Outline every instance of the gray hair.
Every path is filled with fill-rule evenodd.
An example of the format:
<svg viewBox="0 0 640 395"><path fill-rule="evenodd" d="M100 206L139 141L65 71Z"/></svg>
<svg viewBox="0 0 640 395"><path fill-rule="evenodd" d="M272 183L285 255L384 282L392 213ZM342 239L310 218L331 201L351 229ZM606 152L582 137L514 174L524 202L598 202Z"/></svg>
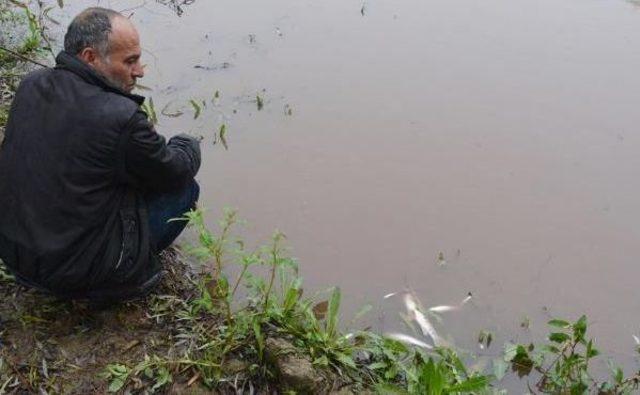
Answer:
<svg viewBox="0 0 640 395"><path fill-rule="evenodd" d="M106 57L109 52L109 35L112 29L112 21L115 17L123 15L113 10L99 7L94 7L86 9L76 16L70 24L65 35L64 42L64 48L66 52L75 55L79 54L85 48L90 47L96 50L101 57Z"/></svg>

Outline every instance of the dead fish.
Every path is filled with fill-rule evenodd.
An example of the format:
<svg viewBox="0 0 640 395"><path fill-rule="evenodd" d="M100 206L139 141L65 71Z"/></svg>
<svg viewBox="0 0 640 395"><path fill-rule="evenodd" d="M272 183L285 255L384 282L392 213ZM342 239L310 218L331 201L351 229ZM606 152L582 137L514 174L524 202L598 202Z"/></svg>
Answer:
<svg viewBox="0 0 640 395"><path fill-rule="evenodd" d="M460 306L452 306L446 305L443 305L439 306L435 306L428 309L429 311L439 313L457 310L460 309Z"/></svg>
<svg viewBox="0 0 640 395"><path fill-rule="evenodd" d="M383 299L387 299L394 296L398 294L398 292L391 292L393 293L389 293L383 296Z"/></svg>
<svg viewBox="0 0 640 395"><path fill-rule="evenodd" d="M434 327L433 326L422 312L418 309L418 305L414 297L410 293L406 293L404 299L405 305L407 308L408 315L416 321L420 328L424 336L429 336L433 341L434 345L438 346L442 344L442 342Z"/></svg>
<svg viewBox="0 0 640 395"><path fill-rule="evenodd" d="M426 349L433 349L433 346L430 345L420 340L408 335L400 333L390 333L385 335L386 336L392 339L396 340L417 346L422 347Z"/></svg>
<svg viewBox="0 0 640 395"><path fill-rule="evenodd" d="M460 304L451 306L447 305L435 306L428 309L429 311L439 313L444 312L453 311L461 309L464 305L472 299L472 295L469 291L468 296L464 298Z"/></svg>

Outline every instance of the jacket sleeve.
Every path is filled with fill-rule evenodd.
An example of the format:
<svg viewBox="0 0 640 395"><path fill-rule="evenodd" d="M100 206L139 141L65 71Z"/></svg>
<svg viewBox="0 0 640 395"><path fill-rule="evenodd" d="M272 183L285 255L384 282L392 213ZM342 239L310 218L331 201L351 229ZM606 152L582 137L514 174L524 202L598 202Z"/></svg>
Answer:
<svg viewBox="0 0 640 395"><path fill-rule="evenodd" d="M165 138L157 133L142 111L137 111L133 116L128 124L129 130L129 137L124 149L124 169L127 181L148 190L168 190L184 184L193 178L199 169L201 158L199 141L189 135L179 135L172 137L167 144Z"/></svg>

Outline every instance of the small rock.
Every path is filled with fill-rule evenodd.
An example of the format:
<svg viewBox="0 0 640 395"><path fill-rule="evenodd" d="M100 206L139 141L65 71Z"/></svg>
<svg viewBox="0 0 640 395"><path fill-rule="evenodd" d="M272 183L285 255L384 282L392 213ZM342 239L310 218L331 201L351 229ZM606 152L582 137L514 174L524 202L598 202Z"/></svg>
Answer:
<svg viewBox="0 0 640 395"><path fill-rule="evenodd" d="M323 381L323 377L316 372L309 358L297 355L295 347L286 340L277 338L268 338L265 343L265 347L266 355L276 369L282 386L285 388L301 393L315 393Z"/></svg>

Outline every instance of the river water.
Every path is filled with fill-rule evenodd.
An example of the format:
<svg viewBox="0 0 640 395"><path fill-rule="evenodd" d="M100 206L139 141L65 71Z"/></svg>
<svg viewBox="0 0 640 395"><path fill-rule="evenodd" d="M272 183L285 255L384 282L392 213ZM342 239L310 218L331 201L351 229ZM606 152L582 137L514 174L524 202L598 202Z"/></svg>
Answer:
<svg viewBox="0 0 640 395"><path fill-rule="evenodd" d="M369 320L382 330L398 328L397 301L381 299L388 292L412 288L426 305L456 303L472 291L473 303L444 317L440 329L471 350L481 329L493 331L496 339L486 354L499 355L501 341L540 339L550 316L577 319L583 312L590 318L590 331L600 346L629 369L635 367L633 334L640 334L638 279L640 272L640 132L640 7L622 0L399 0L389 1L323 0L201 0L183 8L183 15L149 1L77 1L53 13L64 27L75 12L95 3L124 11L140 28L147 66L143 94L153 98L159 120L158 131L168 136L181 131L204 136L201 205L210 209L208 219L213 227L222 207L235 206L248 223L241 233L253 242L264 241L276 227L287 234L309 291L337 284L343 291L347 316L367 302L376 306ZM227 151L213 139L222 123L226 128ZM528 330L519 326L525 318L531 322ZM258 112L256 94L265 102ZM199 103L199 117L189 99Z"/></svg>

